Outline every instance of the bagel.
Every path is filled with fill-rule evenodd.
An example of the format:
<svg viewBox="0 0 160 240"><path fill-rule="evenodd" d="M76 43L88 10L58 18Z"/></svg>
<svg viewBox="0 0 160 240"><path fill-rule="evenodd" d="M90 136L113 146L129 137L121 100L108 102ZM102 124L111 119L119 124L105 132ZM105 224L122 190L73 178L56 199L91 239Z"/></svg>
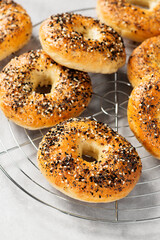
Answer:
<svg viewBox="0 0 160 240"><path fill-rule="evenodd" d="M91 202L111 202L125 197L133 188L139 179L141 172L141 161L136 151L127 140L126 140L110 128L105 124L89 119L84 118L80 119L70 119L53 127L44 137L39 145L38 156L38 164L42 173L51 184L57 189L63 193L71 197L82 201ZM83 159L82 155L89 155L95 158L93 162L90 162Z"/></svg>
<svg viewBox="0 0 160 240"><path fill-rule="evenodd" d="M1 0L0 3L0 55L0 60L2 60L11 54L23 47L29 40L31 35L32 29L32 24L29 16L23 8L18 4L13 1L9 0Z"/></svg>
<svg viewBox="0 0 160 240"><path fill-rule="evenodd" d="M159 78L152 78L148 80L148 81L140 83L139 85L134 88L129 99L128 106L128 119L129 125L131 129L137 138L150 153L155 157L159 159L160 159L160 82Z"/></svg>
<svg viewBox="0 0 160 240"><path fill-rule="evenodd" d="M156 76L158 77L160 70L159 61L160 63L160 36L156 36L146 40L139 46L135 49L134 50L129 59L128 64L128 77L133 87L137 86L140 82L143 82L150 79L151 77Z"/></svg>
<svg viewBox="0 0 160 240"><path fill-rule="evenodd" d="M53 16L49 18L41 24L39 34L40 32L40 40L42 47L46 53L58 63L67 67L84 71L88 72L105 73L112 73L117 71L121 67L125 64L126 55L124 46L122 38L112 28L100 23L99 21L92 18L76 14L65 13Z"/></svg>
<svg viewBox="0 0 160 240"><path fill-rule="evenodd" d="M8 118L21 126L32 130L42 128L50 127L68 118L78 116L87 106L90 100L92 93L91 81L87 73L69 69L54 62L46 53L41 50L32 51L15 58L10 61L0 74L0 107L6 116ZM46 85L50 88L48 92L43 92L42 90Z"/></svg>
<svg viewBox="0 0 160 240"><path fill-rule="evenodd" d="M159 35L160 33L160 2L155 0L115 0L98 0L97 5L97 13L100 20L114 28L122 37L128 38L132 40L137 42L141 42L148 38ZM148 7L148 9L141 8L140 6ZM141 6L133 5L137 4Z"/></svg>

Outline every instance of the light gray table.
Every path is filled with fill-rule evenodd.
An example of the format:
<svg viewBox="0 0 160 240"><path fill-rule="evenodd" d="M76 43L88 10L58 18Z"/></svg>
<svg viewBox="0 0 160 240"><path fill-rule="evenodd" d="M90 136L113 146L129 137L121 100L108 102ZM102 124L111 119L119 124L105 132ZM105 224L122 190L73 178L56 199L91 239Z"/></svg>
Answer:
<svg viewBox="0 0 160 240"><path fill-rule="evenodd" d="M156 221L144 223L128 224L115 224L99 223L90 221L82 220L72 217L66 215L53 209L51 209L39 203L28 196L21 191L0 171L0 240L16 240L20 239L27 240L33 240L37 239L39 240L60 239L58 240L67 239L81 239L85 240L94 239L135 239L154 239L156 240L160 238L160 221ZM96 4L96 0L57 0L59 1L51 0L17 0L29 13L34 24L54 13L72 10L79 8L90 7L94 7Z"/></svg>

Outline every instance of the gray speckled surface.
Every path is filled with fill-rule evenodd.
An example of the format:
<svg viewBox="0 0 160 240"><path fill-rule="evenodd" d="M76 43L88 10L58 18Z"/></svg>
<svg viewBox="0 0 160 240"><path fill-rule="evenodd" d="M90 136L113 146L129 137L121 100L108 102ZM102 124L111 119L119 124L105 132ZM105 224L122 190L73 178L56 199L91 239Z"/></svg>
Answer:
<svg viewBox="0 0 160 240"><path fill-rule="evenodd" d="M122 224L100 223L78 219L64 214L49 208L39 203L22 192L0 171L0 239L7 240L16 240L21 239L28 240L39 239L37 240L60 239L58 240L67 239L85 239L89 240L100 239L143 239L157 240L160 236L160 220L143 223L127 224ZM34 24L46 18L50 15L59 12L73 10L79 8L92 7L96 5L96 0L57 0L59 1L51 0L17 0L29 13Z"/></svg>

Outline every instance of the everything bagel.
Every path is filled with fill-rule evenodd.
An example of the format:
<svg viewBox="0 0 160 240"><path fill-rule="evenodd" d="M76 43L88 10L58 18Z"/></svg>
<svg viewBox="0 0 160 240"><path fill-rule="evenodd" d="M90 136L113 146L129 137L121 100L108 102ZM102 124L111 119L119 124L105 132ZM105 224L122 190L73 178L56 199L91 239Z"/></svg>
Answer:
<svg viewBox="0 0 160 240"><path fill-rule="evenodd" d="M41 50L32 51L15 58L10 61L0 74L0 107L6 116L8 118L19 125L29 129L36 129L50 127L68 118L77 116L85 109L89 102L92 94L92 88L90 79L87 73L81 72L64 67L54 62L46 53ZM43 88L48 85L51 89L46 93L42 93L37 90Z"/></svg>
<svg viewBox="0 0 160 240"><path fill-rule="evenodd" d="M76 14L65 13L53 16L44 21L40 27L40 39L42 47L46 53L58 63L67 67L84 71L88 72L111 73L116 72L118 68L122 67L125 63L126 54L122 38L111 27L107 26L92 18Z"/></svg>
<svg viewBox="0 0 160 240"><path fill-rule="evenodd" d="M138 139L149 152L154 156L159 159L160 159L160 80L153 77L147 81L141 83L133 89L133 90L129 99L128 108L128 120L130 128Z"/></svg>
<svg viewBox="0 0 160 240"><path fill-rule="evenodd" d="M160 36L156 36L158 37L153 37L144 41L141 45L136 48L131 55L128 62L128 77L133 87L137 86L140 83L150 79L152 75L152 77L157 75L157 77L158 77L160 70L160 64L159 66L160 60Z"/></svg>
<svg viewBox="0 0 160 240"><path fill-rule="evenodd" d="M115 0L98 0L97 5L97 12L100 20L114 28L122 37L128 38L134 41L141 42L148 38L155 36L160 35L160 2L155 0ZM149 7L146 9L133 5L136 4L145 7Z"/></svg>
<svg viewBox="0 0 160 240"><path fill-rule="evenodd" d="M30 18L24 9L18 4L13 1L9 0L1 0L0 3L0 60L1 60L23 47L29 40L31 35L32 29L32 24Z"/></svg>
<svg viewBox="0 0 160 240"><path fill-rule="evenodd" d="M139 179L141 172L141 161L136 151L127 140L126 140L110 128L105 124L89 119L70 119L53 127L44 137L39 146L38 155L38 164L42 173L53 186L65 194L71 197L82 201L93 202L109 202L117 200L126 196L133 188ZM91 162L86 161L81 157L84 155L89 155L95 158L95 161Z"/></svg>

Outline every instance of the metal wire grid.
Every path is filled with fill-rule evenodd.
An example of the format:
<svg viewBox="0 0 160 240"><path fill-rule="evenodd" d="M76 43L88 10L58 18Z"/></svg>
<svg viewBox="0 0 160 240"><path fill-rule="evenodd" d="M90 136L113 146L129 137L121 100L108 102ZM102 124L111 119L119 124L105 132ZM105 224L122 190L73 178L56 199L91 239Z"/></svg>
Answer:
<svg viewBox="0 0 160 240"><path fill-rule="evenodd" d="M110 75L91 74L94 92L90 105L88 107L82 115L96 119L107 123L130 141L135 146L141 157L143 165L142 177L132 192L125 198L114 203L100 204L84 203L70 198L57 191L48 184L41 174L37 166L36 155L39 143L47 130L31 131L18 127L6 119L1 112L0 118L1 126L5 125L0 131L0 168L9 179L18 187L27 194L39 202L62 212L76 217L98 221L118 223L129 222L147 221L160 218L160 188L158 185L160 179L159 175L160 167L159 161L150 156L139 143L131 132L128 125L126 113L128 98L132 89L127 80L125 67L123 69L114 74ZM30 44L25 48L31 49L35 49L40 47L37 35L38 25L37 23L34 28L35 34L32 38ZM76 10L78 12L84 12L88 15L94 15L95 13L93 8L89 9ZM133 48L132 43L127 42L128 55ZM24 53L27 49L23 49Z"/></svg>

